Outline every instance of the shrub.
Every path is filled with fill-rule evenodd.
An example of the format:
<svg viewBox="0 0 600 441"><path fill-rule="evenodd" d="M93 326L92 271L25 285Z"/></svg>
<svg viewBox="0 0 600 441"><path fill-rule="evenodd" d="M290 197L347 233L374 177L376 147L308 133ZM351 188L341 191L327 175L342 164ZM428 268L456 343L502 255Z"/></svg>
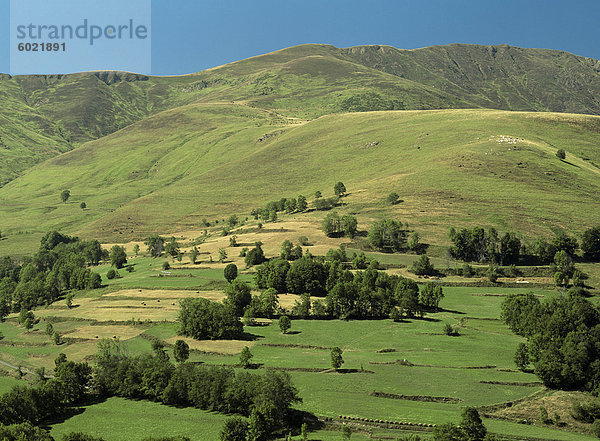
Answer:
<svg viewBox="0 0 600 441"><path fill-rule="evenodd" d="M566 158L566 154L564 149L558 149L556 153L557 158L564 160Z"/></svg>
<svg viewBox="0 0 600 441"><path fill-rule="evenodd" d="M108 270L108 271L106 275L107 279L111 280L116 278L116 271L113 269Z"/></svg>
<svg viewBox="0 0 600 441"><path fill-rule="evenodd" d="M168 270L170 269L170 265L169 262L164 262L162 265L163 270Z"/></svg>

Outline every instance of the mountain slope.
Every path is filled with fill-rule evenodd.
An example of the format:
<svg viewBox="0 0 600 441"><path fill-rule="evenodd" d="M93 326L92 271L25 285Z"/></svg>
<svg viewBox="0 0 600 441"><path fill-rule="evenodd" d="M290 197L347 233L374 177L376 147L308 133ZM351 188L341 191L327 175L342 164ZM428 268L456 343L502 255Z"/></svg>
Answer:
<svg viewBox="0 0 600 441"><path fill-rule="evenodd" d="M349 190L344 209L356 213L363 228L383 213L408 222L430 243L443 243L448 225L481 224L533 234L547 234L560 227L578 231L600 222L600 215L589 210L600 190L600 150L600 117L589 116L478 110L402 111L355 113L330 115L296 125L267 111L234 104L195 104L167 111L44 163L0 189L0 225L9 238L0 243L0 252L32 246L46 230L56 229L111 241L145 237L154 232L200 229L200 219L216 220L233 213L246 217L250 210L271 200L303 194L310 197L318 189L328 196L334 183L341 179ZM392 208L381 203L385 196L395 190L404 202ZM71 189L72 197L66 205L59 202L60 190ZM567 161L559 161L554 154L558 147L567 150ZM302 216L318 222L324 213L314 212ZM85 200L88 210L78 207Z"/></svg>
<svg viewBox="0 0 600 441"><path fill-rule="evenodd" d="M287 117L308 120L336 112L408 109L484 108L600 114L600 62L559 51L526 49L504 46L451 45L411 50L401 50L386 46L365 46L341 49L328 45L301 45L211 69L195 74L176 77L152 77L120 72L102 72L67 75L0 77L0 97L2 101L0 133L5 145L0 144L0 185L16 177L33 164L87 142L107 135L160 112L197 102L210 103L236 102L272 111Z"/></svg>

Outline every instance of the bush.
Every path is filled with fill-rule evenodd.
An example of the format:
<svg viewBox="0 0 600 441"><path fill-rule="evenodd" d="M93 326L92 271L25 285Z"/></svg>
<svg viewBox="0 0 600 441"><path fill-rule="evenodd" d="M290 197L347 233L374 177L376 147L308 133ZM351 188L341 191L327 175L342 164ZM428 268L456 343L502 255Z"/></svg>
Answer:
<svg viewBox="0 0 600 441"><path fill-rule="evenodd" d="M450 336L458 336L459 334L453 326L448 323L445 323L444 326L443 331L445 335Z"/></svg>
<svg viewBox="0 0 600 441"><path fill-rule="evenodd" d="M600 438L600 419L597 420L593 422L595 423L592 424L591 431L593 435L599 438Z"/></svg>
<svg viewBox="0 0 600 441"><path fill-rule="evenodd" d="M162 265L163 270L169 270L171 268L169 262L164 262Z"/></svg>
<svg viewBox="0 0 600 441"><path fill-rule="evenodd" d="M566 154L564 149L558 149L556 153L557 158L564 160L566 158Z"/></svg>
<svg viewBox="0 0 600 441"><path fill-rule="evenodd" d="M310 245L309 240L306 236L301 236L298 238L298 242L302 245L304 246L308 246Z"/></svg>
<svg viewBox="0 0 600 441"><path fill-rule="evenodd" d="M108 271L106 275L107 279L111 280L116 278L116 271L113 269L108 270Z"/></svg>

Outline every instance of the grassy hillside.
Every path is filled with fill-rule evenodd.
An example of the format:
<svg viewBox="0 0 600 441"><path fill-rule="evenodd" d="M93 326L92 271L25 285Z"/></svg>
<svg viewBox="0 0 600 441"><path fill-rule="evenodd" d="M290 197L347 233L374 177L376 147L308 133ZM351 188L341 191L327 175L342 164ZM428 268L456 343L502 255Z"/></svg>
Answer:
<svg viewBox="0 0 600 441"><path fill-rule="evenodd" d="M195 104L162 113L48 161L0 189L0 225L7 238L0 242L0 253L33 249L42 233L52 228L114 242L146 237L149 233L199 229L202 218L212 221L233 213L246 217L250 210L274 199L302 194L310 197L318 190L331 195L334 182L342 179L350 193L342 210L355 213L364 229L374 219L386 214L407 222L430 243L445 243L447 227L479 224L535 235L561 228L578 231L600 222L600 216L589 209L599 191L599 116L523 113L485 110L399 111L328 115L309 122L296 123L272 113L247 106ZM404 202L392 207L383 204L385 195L396 190ZM70 189L72 197L65 205L59 200L62 189ZM315 222L320 222L322 211L300 215ZM566 161L560 161L554 154L559 147L568 151ZM81 201L86 201L87 209L78 208Z"/></svg>
<svg viewBox="0 0 600 441"><path fill-rule="evenodd" d="M515 110L565 112L600 114L600 65L598 61L558 51L515 48L506 46L449 45L413 50L401 50L385 46L365 46L343 49L327 45L302 45L218 67L191 75L172 77L155 77L119 72L103 72L60 75L0 77L0 93L4 106L0 115L5 122L0 127L0 185L14 178L34 164L86 142L103 137L159 112L194 103L229 103L233 101L276 112L291 118L311 119L336 112L386 110L416 110L458 108L489 108Z"/></svg>

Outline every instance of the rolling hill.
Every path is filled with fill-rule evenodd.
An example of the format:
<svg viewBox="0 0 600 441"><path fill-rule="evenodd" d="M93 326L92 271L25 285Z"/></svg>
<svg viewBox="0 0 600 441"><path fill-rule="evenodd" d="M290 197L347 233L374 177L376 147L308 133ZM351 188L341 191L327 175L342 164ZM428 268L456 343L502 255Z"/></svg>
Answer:
<svg viewBox="0 0 600 441"><path fill-rule="evenodd" d="M350 193L342 210L356 213L362 227L384 214L403 220L420 232L428 243L444 243L447 227L480 224L532 234L547 234L559 228L578 231L600 222L600 215L590 210L600 189L599 117L569 114L513 112L490 110L386 111L327 115L308 122L293 122L264 110L239 104L212 104L196 103L161 113L40 164L0 189L0 224L7 238L0 243L1 252L33 248L45 230L56 229L111 242L145 237L152 233L201 229L201 219L218 220L232 213L246 217L251 209L282 197L310 196L320 189L327 197L336 181L343 180ZM405 201L391 208L382 199L393 190ZM65 205L59 200L62 189L70 189L72 196ZM321 211L301 215L317 223L323 215ZM566 161L560 161L554 154L559 147L567 151ZM78 207L84 200L88 208L83 210Z"/></svg>
<svg viewBox="0 0 600 441"><path fill-rule="evenodd" d="M0 112L0 185L12 180L36 163L108 135L160 112L195 103L238 103L274 112L282 117L309 120L332 113L362 111L447 109L452 108L489 108L507 110L564 112L600 115L600 62L559 51L517 48L508 46L455 45L402 50L386 46L365 46L342 49L327 45L302 45L218 67L195 74L175 77L155 77L119 72L95 72L67 75L0 77L0 96L4 105Z"/></svg>

